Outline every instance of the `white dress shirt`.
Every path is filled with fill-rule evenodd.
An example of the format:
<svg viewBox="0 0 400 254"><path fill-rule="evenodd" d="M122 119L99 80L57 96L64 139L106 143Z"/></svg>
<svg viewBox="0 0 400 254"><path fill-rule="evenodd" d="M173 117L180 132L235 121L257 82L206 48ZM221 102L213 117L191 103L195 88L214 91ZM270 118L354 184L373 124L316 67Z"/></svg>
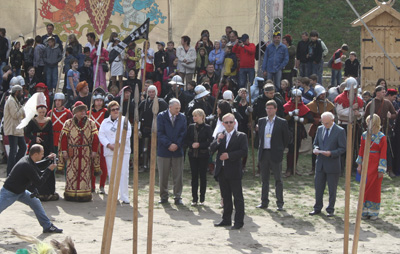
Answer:
<svg viewBox="0 0 400 254"><path fill-rule="evenodd" d="M271 122L269 118L267 118L267 122L265 127L264 136L264 149L271 149L271 137L274 126L274 122L275 122L276 117L275 115Z"/></svg>

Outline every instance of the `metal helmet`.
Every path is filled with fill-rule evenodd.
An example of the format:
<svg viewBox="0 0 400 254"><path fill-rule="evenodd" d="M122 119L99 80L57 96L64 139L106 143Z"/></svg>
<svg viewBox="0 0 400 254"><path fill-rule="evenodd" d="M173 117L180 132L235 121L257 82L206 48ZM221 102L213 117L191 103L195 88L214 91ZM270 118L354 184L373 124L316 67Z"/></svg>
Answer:
<svg viewBox="0 0 400 254"><path fill-rule="evenodd" d="M169 84L173 84L184 85L184 82L183 84L182 79L179 75L175 75L169 83Z"/></svg>
<svg viewBox="0 0 400 254"><path fill-rule="evenodd" d="M105 99L103 95L104 94L98 93L94 95L93 96L93 101L97 99L100 99L104 101Z"/></svg>
<svg viewBox="0 0 400 254"><path fill-rule="evenodd" d="M358 85L358 83L356 79L352 77L350 77L345 80L346 84L346 86L345 91L349 91L351 88L352 85L354 89L357 89Z"/></svg>
<svg viewBox="0 0 400 254"><path fill-rule="evenodd" d="M21 76L15 76L17 77L13 77L10 81L10 87L15 86L13 85L17 85L24 86L25 85L25 81L23 77Z"/></svg>
<svg viewBox="0 0 400 254"><path fill-rule="evenodd" d="M314 91L317 99L320 95L322 94L327 92L326 91L325 88L321 85L316 85L314 89Z"/></svg>
<svg viewBox="0 0 400 254"><path fill-rule="evenodd" d="M54 96L54 100L65 100L65 95L62 93L56 93Z"/></svg>
<svg viewBox="0 0 400 254"><path fill-rule="evenodd" d="M233 100L233 95L232 91L228 90L226 90L223 94L223 99L226 100Z"/></svg>
<svg viewBox="0 0 400 254"><path fill-rule="evenodd" d="M291 90L292 97L301 96L302 96L302 93L300 89L292 89L292 92Z"/></svg>
<svg viewBox="0 0 400 254"><path fill-rule="evenodd" d="M206 89L203 85L199 85L197 86L196 86L194 90L196 94L195 99L199 99L209 94L210 92L207 90Z"/></svg>

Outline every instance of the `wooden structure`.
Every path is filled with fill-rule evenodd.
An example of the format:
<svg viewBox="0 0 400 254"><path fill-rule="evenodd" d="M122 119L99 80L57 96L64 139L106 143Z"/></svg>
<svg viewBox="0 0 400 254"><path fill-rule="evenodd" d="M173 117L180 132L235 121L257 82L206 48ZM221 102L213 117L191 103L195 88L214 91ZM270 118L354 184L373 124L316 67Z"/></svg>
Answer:
<svg viewBox="0 0 400 254"><path fill-rule="evenodd" d="M371 36L360 20L359 18L351 23L352 27L357 27L361 26L361 50L360 54L361 74L361 84L363 90L374 91L376 83L379 78L383 78L387 81L388 88L397 88L400 83L400 77L395 68L385 56L381 49ZM376 0L377 6L361 16L363 20L383 47L398 69L400 68L400 13L393 9L394 0L391 0L387 2L380 2Z"/></svg>

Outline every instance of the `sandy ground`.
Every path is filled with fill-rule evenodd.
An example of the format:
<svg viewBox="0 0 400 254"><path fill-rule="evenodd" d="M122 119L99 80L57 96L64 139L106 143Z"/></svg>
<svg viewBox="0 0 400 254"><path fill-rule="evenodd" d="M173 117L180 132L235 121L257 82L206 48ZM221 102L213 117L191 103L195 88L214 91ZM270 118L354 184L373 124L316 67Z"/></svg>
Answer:
<svg viewBox="0 0 400 254"><path fill-rule="evenodd" d="M302 208L297 209L295 205L290 205L291 199L295 199L299 193L284 193L287 206L285 212L277 212L273 206L264 211L257 211L256 215L246 215L244 228L238 231L233 231L226 228L215 228L212 224L221 220L221 210L216 202L212 202L203 207L189 207L189 194L183 198L185 206L178 207L171 203L165 206L155 205L154 216L153 247L153 253L342 253L343 245L343 214L338 214L333 218L328 218L324 215L311 217L306 214ZM48 202L43 204L48 215L55 225L65 230L63 234L42 234L42 229L36 220L32 211L22 203L17 202L0 214L0 253L15 253L17 249L29 247L27 243L11 235L9 231L13 228L21 233L34 236L48 243L52 239L62 240L67 236L71 236L75 243L78 253L100 253L107 196L95 194L92 202L84 203L67 202L62 199L55 202ZM375 222L363 222L359 245L359 253L400 253L400 225L380 219ZM133 209L131 205L118 205L115 223L111 253L132 253ZM148 210L147 203L147 192L140 196L139 219L139 246L138 253L146 253L146 248ZM260 189L246 189L245 194L246 206L247 211L253 210L260 194ZM57 175L57 190L62 196L64 185L62 177ZM5 165L0 165L0 187L5 183ZM312 198L306 198L303 203L307 206L307 211L312 209L313 202ZM354 221L354 215L351 219L350 239L352 240ZM218 195L216 188L210 191L208 195ZM246 196L254 196L255 200L249 201ZM344 202L337 202L338 211ZM356 201L352 201L352 208L356 206ZM272 195L271 204L275 201ZM158 192L154 200L158 200ZM214 188L216 183L210 183Z"/></svg>

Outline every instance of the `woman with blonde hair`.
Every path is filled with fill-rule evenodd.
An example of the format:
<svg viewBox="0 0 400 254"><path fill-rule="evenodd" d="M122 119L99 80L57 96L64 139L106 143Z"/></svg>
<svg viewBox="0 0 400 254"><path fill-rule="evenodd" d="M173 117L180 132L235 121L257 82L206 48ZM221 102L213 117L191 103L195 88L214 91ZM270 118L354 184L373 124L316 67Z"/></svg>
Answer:
<svg viewBox="0 0 400 254"><path fill-rule="evenodd" d="M197 205L198 201L198 189L199 175L200 177L200 205L204 205L207 181L207 173L209 154L208 148L213 139L212 134L212 130L209 124L205 124L205 112L201 109L195 109L192 114L194 123L189 125L186 138L186 143L188 147L188 155L191 169L192 177L191 183L192 189L192 201L191 205L193 206Z"/></svg>
<svg viewBox="0 0 400 254"><path fill-rule="evenodd" d="M363 219L367 219L376 220L378 217L380 209L381 193L381 186L384 174L387 167L387 162L386 158L387 152L387 143L386 136L380 131L381 125L381 119L377 114L373 114L372 121L372 131L371 144L366 144L370 146L370 151L368 165L367 179L366 183L363 207L362 216ZM365 143L367 133L366 131L362 134L361 143L359 151L359 155L356 161L359 164L357 170L358 174L361 174L364 153ZM368 125L371 120L371 116L368 116L366 120Z"/></svg>

